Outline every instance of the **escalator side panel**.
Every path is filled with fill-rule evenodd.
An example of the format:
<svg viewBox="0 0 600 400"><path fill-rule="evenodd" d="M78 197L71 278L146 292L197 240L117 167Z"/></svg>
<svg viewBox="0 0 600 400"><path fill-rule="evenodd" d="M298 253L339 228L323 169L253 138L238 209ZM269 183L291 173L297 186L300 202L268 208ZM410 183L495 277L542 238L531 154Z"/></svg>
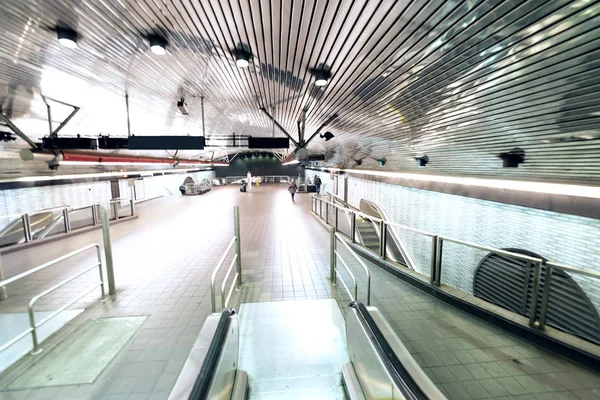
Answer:
<svg viewBox="0 0 600 400"><path fill-rule="evenodd" d="M236 313L229 318L226 336L222 342L215 367L211 371L210 384L207 390L202 390L204 398L230 400L235 380L239 345L239 325ZM222 318L222 313L214 313L207 318L184 366L169 396L168 400L179 400L188 399L197 385L199 373L207 360L208 353Z"/></svg>

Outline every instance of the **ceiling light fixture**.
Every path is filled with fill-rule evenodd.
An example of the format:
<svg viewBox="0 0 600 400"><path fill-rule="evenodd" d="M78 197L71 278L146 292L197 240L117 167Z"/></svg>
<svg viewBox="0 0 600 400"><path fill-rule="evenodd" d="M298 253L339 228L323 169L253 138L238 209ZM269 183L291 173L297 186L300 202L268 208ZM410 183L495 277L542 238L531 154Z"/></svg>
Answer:
<svg viewBox="0 0 600 400"><path fill-rule="evenodd" d="M320 135L320 137L325 139L325 141L327 141L331 140L334 136L335 135L328 131L323 134Z"/></svg>
<svg viewBox="0 0 600 400"><path fill-rule="evenodd" d="M330 71L328 67L324 65L320 65L318 68L313 71L313 74L315 78L315 86L320 87L326 86L329 82L331 75Z"/></svg>
<svg viewBox="0 0 600 400"><path fill-rule="evenodd" d="M78 35L76 31L71 28L65 27L56 27L56 30L59 44L70 49L74 49L78 47L77 43Z"/></svg>
<svg viewBox="0 0 600 400"><path fill-rule="evenodd" d="M425 167L428 162L429 164L429 158L427 155L423 155L425 156L415 158L417 161L417 166L420 167Z"/></svg>
<svg viewBox="0 0 600 400"><path fill-rule="evenodd" d="M503 168L516 168L525 161L525 151L519 148L514 148L508 152L499 154L499 158L503 159Z"/></svg>
<svg viewBox="0 0 600 400"><path fill-rule="evenodd" d="M250 50L249 46L241 43L236 46L235 52L236 64L238 68L248 68L250 60L252 56L251 50Z"/></svg>
<svg viewBox="0 0 600 400"><path fill-rule="evenodd" d="M153 53L157 55L162 55L166 54L166 48L168 44L167 40L163 37L158 35L151 35L148 39L150 43L150 48L152 52Z"/></svg>

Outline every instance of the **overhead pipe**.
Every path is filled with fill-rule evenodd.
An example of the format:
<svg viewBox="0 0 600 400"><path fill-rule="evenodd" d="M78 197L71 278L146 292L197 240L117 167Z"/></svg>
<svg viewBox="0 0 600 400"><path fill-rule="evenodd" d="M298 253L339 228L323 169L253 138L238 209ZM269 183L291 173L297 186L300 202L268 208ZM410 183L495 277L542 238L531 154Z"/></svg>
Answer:
<svg viewBox="0 0 600 400"><path fill-rule="evenodd" d="M129 155L114 154L99 152L85 152L79 151L57 150L54 152L43 150L37 150L23 149L21 152L21 159L25 161L32 161L32 160L58 163L59 165L78 164L116 165L121 164L154 164L177 165L204 165L227 166L230 163L222 162L215 162L187 159Z"/></svg>

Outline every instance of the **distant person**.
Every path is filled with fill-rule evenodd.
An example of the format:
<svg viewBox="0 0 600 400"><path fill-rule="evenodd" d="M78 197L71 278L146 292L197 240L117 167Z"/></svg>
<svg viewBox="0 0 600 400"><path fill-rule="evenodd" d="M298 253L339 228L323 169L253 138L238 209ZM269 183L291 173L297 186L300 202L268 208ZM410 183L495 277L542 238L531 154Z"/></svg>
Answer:
<svg viewBox="0 0 600 400"><path fill-rule="evenodd" d="M289 191L291 195L292 201L295 201L294 196L295 198L295 194L298 189L298 187L294 179L292 179L289 185L288 190Z"/></svg>
<svg viewBox="0 0 600 400"><path fill-rule="evenodd" d="M317 176L315 179L316 190L317 194L319 194L321 189L321 185L322 183L319 177Z"/></svg>

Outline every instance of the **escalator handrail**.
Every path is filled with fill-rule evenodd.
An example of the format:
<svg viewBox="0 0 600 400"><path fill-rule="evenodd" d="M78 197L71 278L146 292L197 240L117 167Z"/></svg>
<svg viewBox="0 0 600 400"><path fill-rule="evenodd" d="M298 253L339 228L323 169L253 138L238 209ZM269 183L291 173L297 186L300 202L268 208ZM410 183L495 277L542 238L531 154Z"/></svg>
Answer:
<svg viewBox="0 0 600 400"><path fill-rule="evenodd" d="M424 392L398 358L367 309L365 305L359 302L355 301L350 303L350 307L355 309L357 312L358 319L370 338L386 370L396 386L407 400L427 400L428 396Z"/></svg>
<svg viewBox="0 0 600 400"><path fill-rule="evenodd" d="M414 261L408 251L403 244L398 233L393 225L387 222L392 220L387 213L382 207L377 204L365 199L361 199L361 212L362 212L368 215L370 214L362 209L363 204L371 208L378 215L374 215L374 217L382 220L388 225L388 231L392 234L388 236L390 236L399 252L409 268L413 270L416 270ZM376 230L379 230L378 224L373 224Z"/></svg>
<svg viewBox="0 0 600 400"><path fill-rule="evenodd" d="M231 319L229 318L237 312L233 309L225 309L222 313L213 337L204 360L193 387L190 393L189 400L203 400L208 398L209 392L214 375L227 337Z"/></svg>

